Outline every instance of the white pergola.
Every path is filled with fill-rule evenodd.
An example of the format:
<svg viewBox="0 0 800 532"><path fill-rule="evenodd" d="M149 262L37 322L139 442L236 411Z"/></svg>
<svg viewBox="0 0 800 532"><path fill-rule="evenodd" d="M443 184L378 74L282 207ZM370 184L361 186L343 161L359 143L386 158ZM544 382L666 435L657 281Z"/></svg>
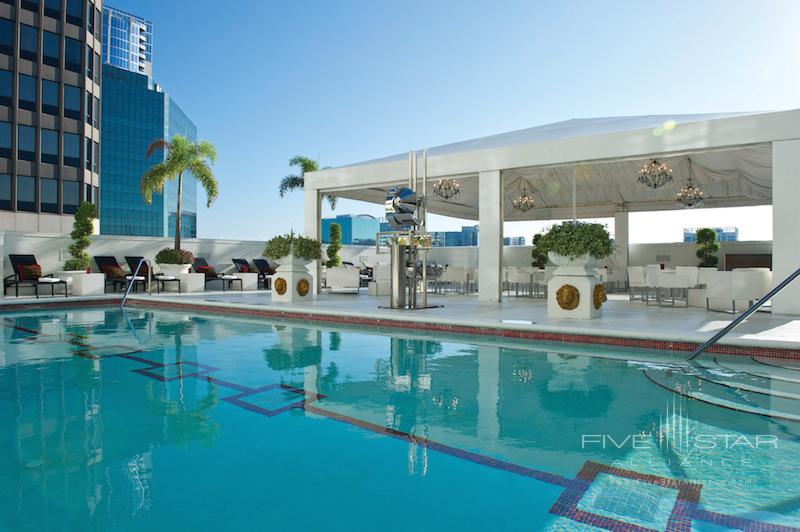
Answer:
<svg viewBox="0 0 800 532"><path fill-rule="evenodd" d="M628 261L628 213L679 209L674 197L689 177L690 161L693 180L704 190L706 208L773 204L773 270L776 284L800 266L800 224L795 213L800 206L800 109L776 112L646 116L570 120L446 145L428 148L428 212L479 221L479 298L483 301L501 301L503 221L566 219L572 217L574 201L578 218L614 217L618 250L615 263L624 269ZM383 204L388 188L408 182L409 164L407 153L324 170L305 175L305 223L307 236L320 238L321 194ZM653 158L669 163L674 171L674 181L656 190L637 182L639 166ZM800 282L787 287L773 302L773 311L800 315ZM446 201L431 194L432 182L445 177L458 179L462 190L456 197ZM511 203L524 186L535 201L535 208L526 212L514 209Z"/></svg>

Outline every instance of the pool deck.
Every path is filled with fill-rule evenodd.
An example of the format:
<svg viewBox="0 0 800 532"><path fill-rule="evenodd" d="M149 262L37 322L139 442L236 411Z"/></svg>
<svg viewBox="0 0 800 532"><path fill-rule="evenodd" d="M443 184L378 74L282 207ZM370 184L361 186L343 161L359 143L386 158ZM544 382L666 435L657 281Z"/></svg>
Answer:
<svg viewBox="0 0 800 532"><path fill-rule="evenodd" d="M592 320L548 319L545 300L525 297L504 297L501 304L479 302L477 296L448 294L429 294L429 304L443 307L412 311L380 308L388 303L388 298L351 293L321 294L307 303L273 303L267 291L229 292L191 294L131 294L128 301L130 305L231 314L391 328L416 329L471 334L484 334L526 339L577 342L680 351L688 351L730 323L734 316L723 312L709 312L703 309L649 306L639 301L630 302L625 294L611 294L603 309L603 317ZM735 354L800 358L800 317L758 312L727 336L712 352ZM112 305L119 301L120 294L109 294L104 296L36 299L8 297L0 300L0 309L28 310L53 305L66 306Z"/></svg>

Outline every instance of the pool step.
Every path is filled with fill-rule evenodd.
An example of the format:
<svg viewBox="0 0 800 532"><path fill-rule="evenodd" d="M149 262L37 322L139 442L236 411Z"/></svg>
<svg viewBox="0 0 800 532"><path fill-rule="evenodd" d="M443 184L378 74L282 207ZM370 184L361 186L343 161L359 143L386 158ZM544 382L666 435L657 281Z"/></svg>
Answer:
<svg viewBox="0 0 800 532"><path fill-rule="evenodd" d="M651 381L665 388L680 394L686 397L722 407L744 412L793 421L800 421L800 399L780 396L766 393L756 393L752 391L739 388L733 383L708 380L708 375L693 375L680 370L654 369L647 369L645 373Z"/></svg>
<svg viewBox="0 0 800 532"><path fill-rule="evenodd" d="M800 371L785 368L781 368L773 366L768 368L748 360L736 360L729 358L723 359L717 356L713 364L727 370L742 374L750 375L768 379L772 381L778 381L797 384L800 385ZM709 368L714 366L705 366Z"/></svg>
<svg viewBox="0 0 800 532"><path fill-rule="evenodd" d="M705 365L698 367L699 376L705 380L709 380L722 385L737 389L765 395L790 399L800 400L800 380L795 381L791 380L774 379L769 375L765 373L760 374L743 372L717 364Z"/></svg>

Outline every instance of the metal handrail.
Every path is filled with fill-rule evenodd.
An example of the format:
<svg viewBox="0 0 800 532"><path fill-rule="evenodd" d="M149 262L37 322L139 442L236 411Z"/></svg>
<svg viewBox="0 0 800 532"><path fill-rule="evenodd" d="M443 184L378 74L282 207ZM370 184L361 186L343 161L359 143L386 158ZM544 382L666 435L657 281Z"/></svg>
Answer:
<svg viewBox="0 0 800 532"><path fill-rule="evenodd" d="M800 276L800 267L770 291L757 301L727 326L693 351L685 360L690 361L699 355L708 348L715 344L765 303L773 297L795 279Z"/></svg>
<svg viewBox="0 0 800 532"><path fill-rule="evenodd" d="M135 283L142 264L147 263L149 264L146 259L143 258L139 260L135 270L132 274L131 279L121 301L120 308L122 310L126 302L128 296L131 290ZM150 268L148 268L148 289L150 284L149 278L150 276Z"/></svg>

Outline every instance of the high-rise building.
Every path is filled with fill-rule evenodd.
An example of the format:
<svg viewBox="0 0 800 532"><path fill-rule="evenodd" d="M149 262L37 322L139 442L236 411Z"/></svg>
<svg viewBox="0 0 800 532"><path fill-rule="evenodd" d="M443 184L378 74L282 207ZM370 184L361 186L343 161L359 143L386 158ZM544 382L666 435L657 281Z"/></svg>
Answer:
<svg viewBox="0 0 800 532"><path fill-rule="evenodd" d="M718 241L725 242L738 241L738 227L717 227L712 229L716 232ZM697 228L684 228L684 243L696 243L696 236Z"/></svg>
<svg viewBox="0 0 800 532"><path fill-rule="evenodd" d="M103 183L100 216L100 234L155 236L173 236L177 202L177 180L168 181L163 194L154 194L151 204L146 204L139 188L141 175L155 163L164 161L165 151L159 150L145 159L147 147L157 139L169 139L176 133L195 141L197 137L196 126L167 93L162 90L150 77L105 64L103 71L103 98L102 115L103 137L102 155L103 161ZM181 231L182 237L195 238L197 233L197 182L192 176L183 176Z"/></svg>
<svg viewBox="0 0 800 532"><path fill-rule="evenodd" d="M334 218L326 218L322 219L321 233L323 243L330 243L330 227L331 223L338 223L341 227L343 245L374 245L376 235L379 230L381 225L378 219L366 214L358 215L347 215L338 215Z"/></svg>
<svg viewBox="0 0 800 532"><path fill-rule="evenodd" d="M0 230L51 232L69 232L79 203L84 200L97 202L99 181L100 126L99 117L101 77L101 0L0 0Z"/></svg>
<svg viewBox="0 0 800 532"><path fill-rule="evenodd" d="M526 238L523 236L517 236L515 237L504 237L503 241L506 246L526 246Z"/></svg>
<svg viewBox="0 0 800 532"><path fill-rule="evenodd" d="M152 22L109 6L105 6L103 10L103 41L105 45L103 49L103 62L129 71L152 76L152 51L153 39Z"/></svg>

